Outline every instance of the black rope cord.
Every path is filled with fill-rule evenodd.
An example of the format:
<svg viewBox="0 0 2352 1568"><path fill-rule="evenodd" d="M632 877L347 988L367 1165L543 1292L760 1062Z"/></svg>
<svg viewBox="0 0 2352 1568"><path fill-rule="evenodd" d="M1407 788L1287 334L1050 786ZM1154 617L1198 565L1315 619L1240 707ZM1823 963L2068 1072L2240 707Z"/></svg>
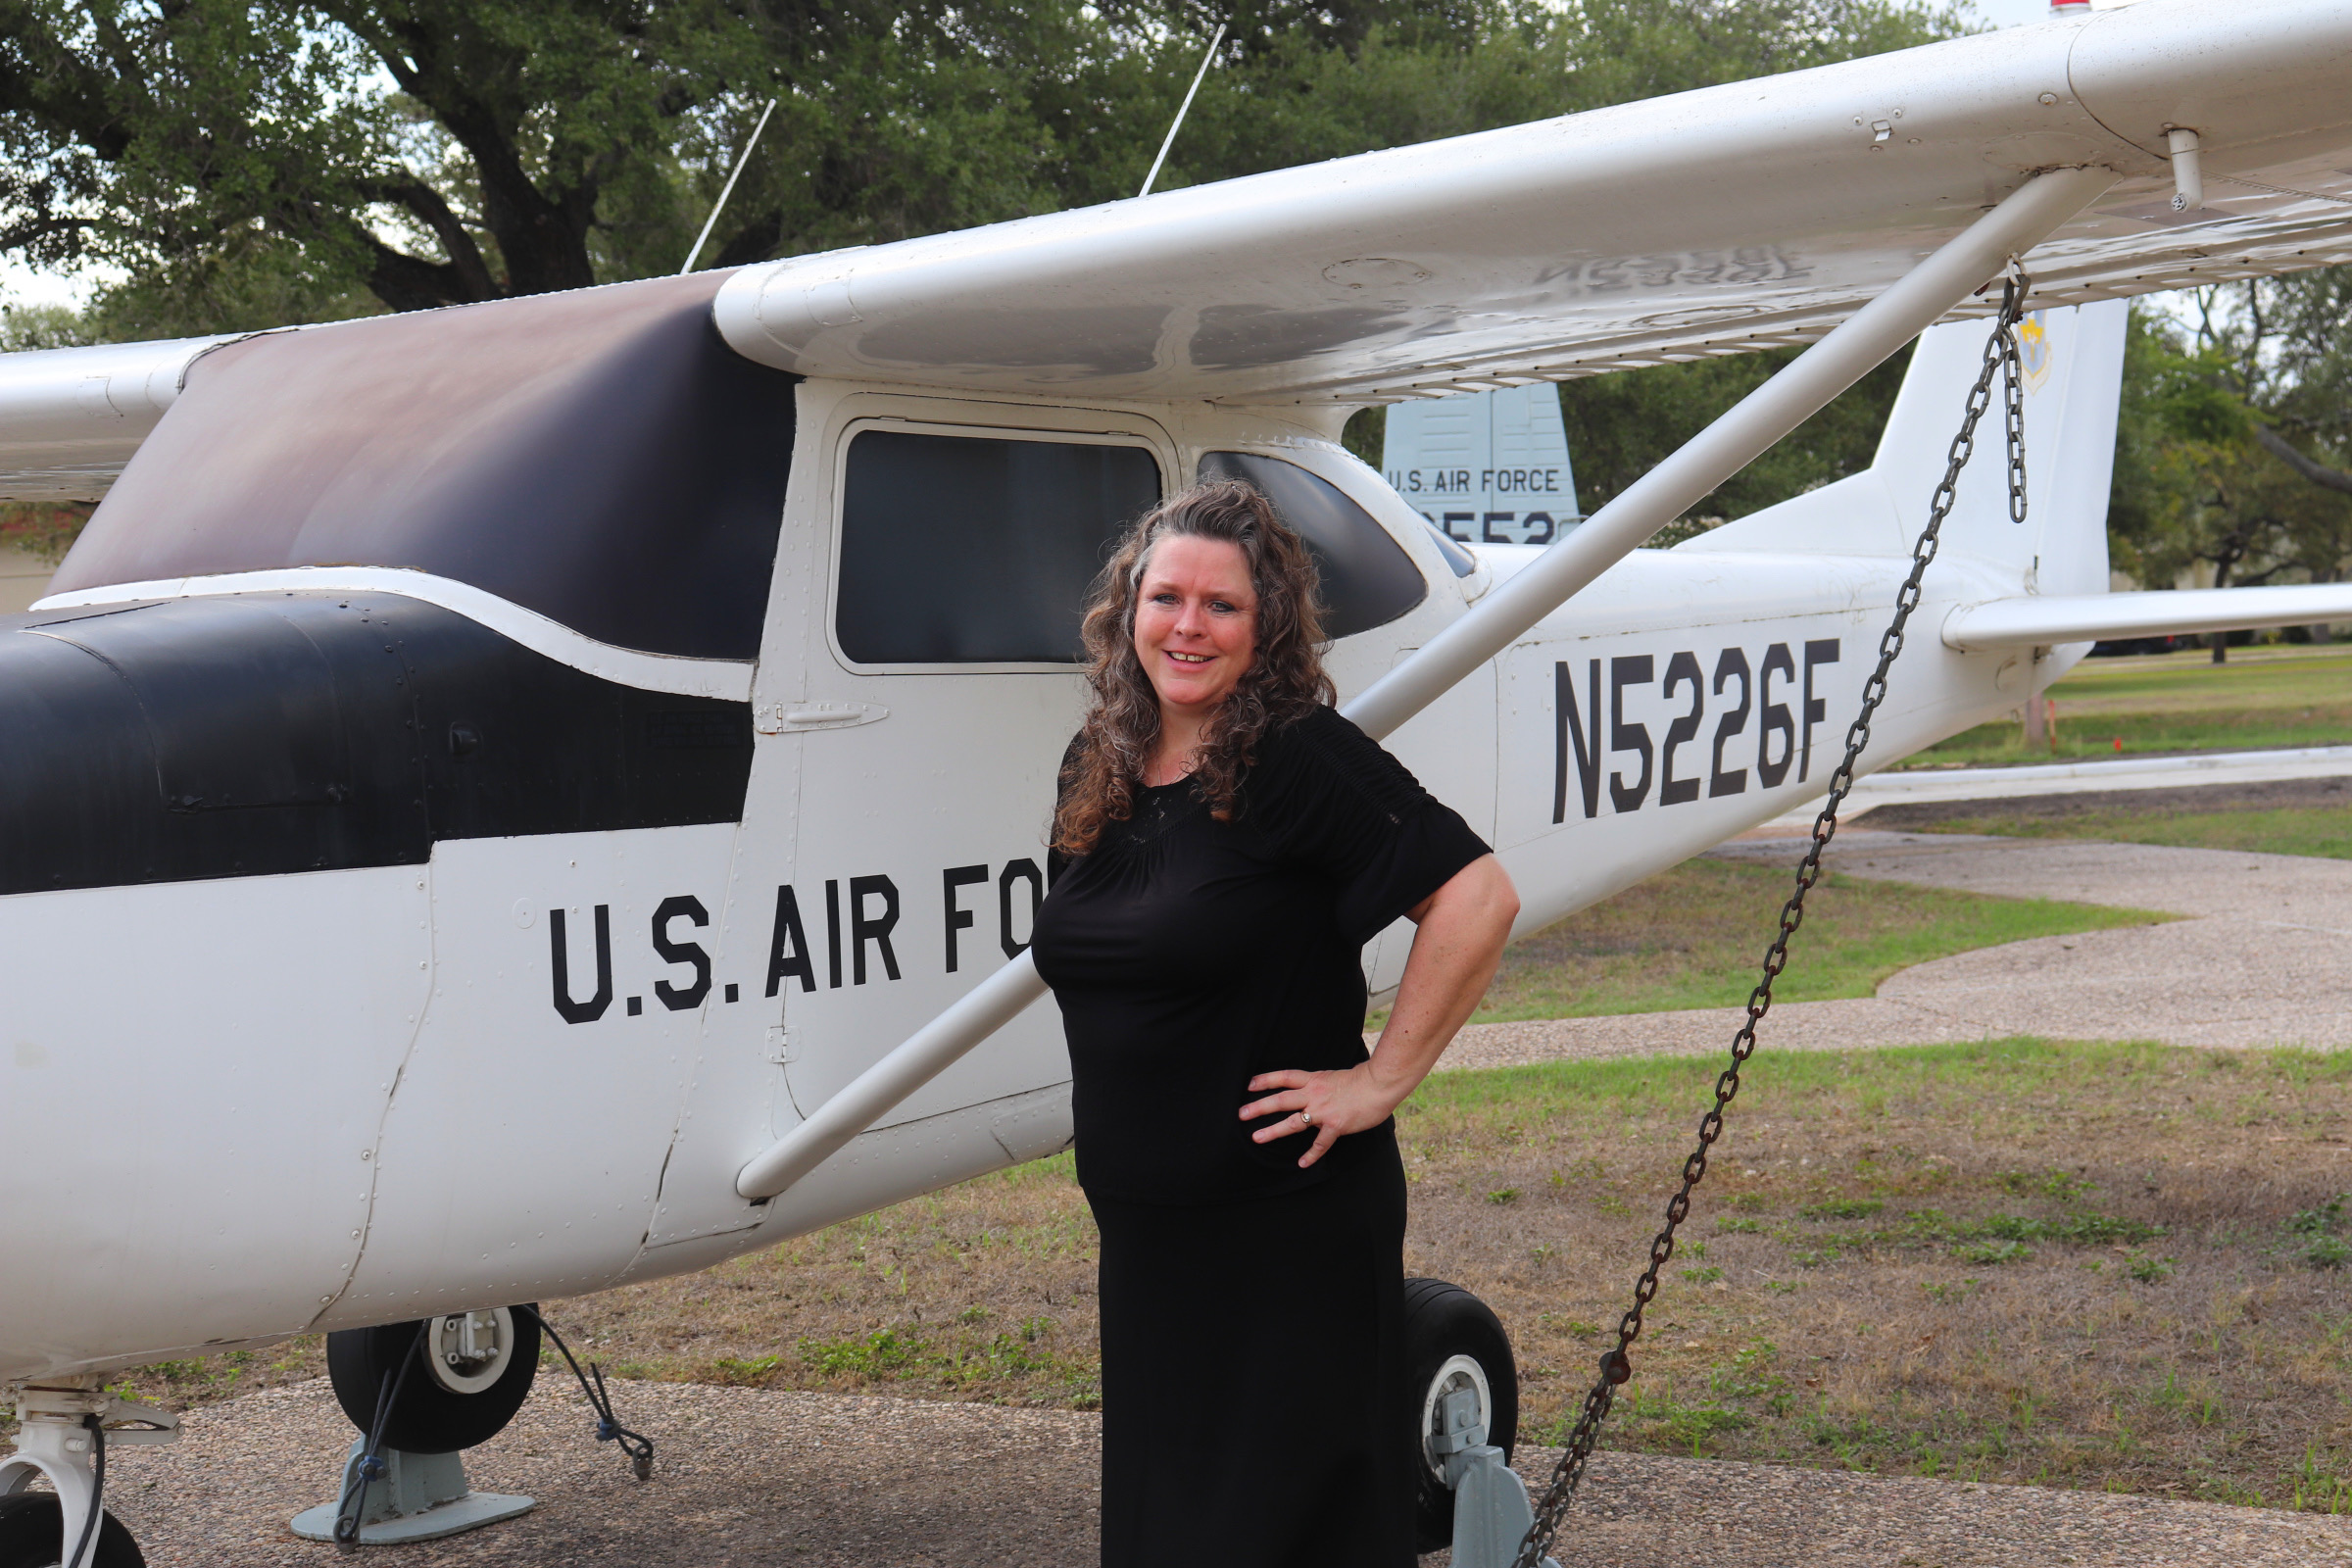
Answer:
<svg viewBox="0 0 2352 1568"><path fill-rule="evenodd" d="M91 1496L80 1536L73 1551L64 1559L66 1568L74 1568L83 1562L83 1552L88 1549L99 1529L103 1514L102 1503L106 1471L106 1454L105 1434L102 1417L92 1411L83 1415L80 1425L91 1435L93 1480ZM61 1536L63 1526L61 1509Z"/></svg>
<svg viewBox="0 0 2352 1568"><path fill-rule="evenodd" d="M1940 529L1953 504L1958 478L1973 453L1978 423L1990 407L1992 379L2002 374L2009 466L2009 510L2012 521L2025 521L2022 381L2015 328L2022 317L2031 279L2013 259L1996 319L1922 532L1855 718L1796 877L1730 1052L1732 1064L1717 1078L1713 1104L1700 1121L1695 1149L1683 1165L1681 1189L1667 1201L1664 1226L1652 1241L1647 1267L1636 1283L1633 1305L1621 1318L1615 1347L1605 1352L1568 1443L1535 1510L1534 1521L1513 1561L1513 1568L1543 1568L1620 1386L1632 1378L1630 1349L1642 1331L1644 1311L1659 1290L1659 1273L1674 1254L1677 1229L1690 1213L1691 1194L1706 1173L1710 1149L1722 1132L1725 1111L1740 1089L1740 1069L1754 1053L1756 1028L1770 1008L1774 982L1786 966L1788 943L1801 924L1805 898L1821 877L1821 858L1835 835L1839 808L1852 786L1859 758L1869 739L1871 720L1886 695L1888 672L1903 646L1906 623L1921 601L1924 573L1937 553Z"/></svg>
<svg viewBox="0 0 2352 1568"><path fill-rule="evenodd" d="M375 1415L363 1455L347 1477L345 1495L339 1500L332 1541L341 1551L357 1550L368 1488L387 1472L380 1453L389 1418L413 1365L418 1361L430 1319L420 1321L407 1354L403 1355L396 1373L387 1371L381 1380Z"/></svg>
<svg viewBox="0 0 2352 1568"><path fill-rule="evenodd" d="M599 1442L613 1442L629 1457L633 1474L638 1481L651 1479L655 1446L652 1440L618 1424L599 1367L593 1360L585 1373L559 1332L533 1307L522 1307L536 1319L544 1333L555 1342L580 1385L582 1392L599 1415L595 1436Z"/></svg>

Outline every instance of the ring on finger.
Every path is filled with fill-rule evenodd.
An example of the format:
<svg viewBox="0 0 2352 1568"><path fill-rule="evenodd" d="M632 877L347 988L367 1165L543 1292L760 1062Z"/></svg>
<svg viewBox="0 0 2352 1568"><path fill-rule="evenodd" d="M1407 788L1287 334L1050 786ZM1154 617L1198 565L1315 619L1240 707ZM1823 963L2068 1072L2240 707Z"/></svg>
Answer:
<svg viewBox="0 0 2352 1568"><path fill-rule="evenodd" d="M1314 1124L1312 1112L1302 1106L1298 1114L1303 1126L1311 1128Z"/></svg>

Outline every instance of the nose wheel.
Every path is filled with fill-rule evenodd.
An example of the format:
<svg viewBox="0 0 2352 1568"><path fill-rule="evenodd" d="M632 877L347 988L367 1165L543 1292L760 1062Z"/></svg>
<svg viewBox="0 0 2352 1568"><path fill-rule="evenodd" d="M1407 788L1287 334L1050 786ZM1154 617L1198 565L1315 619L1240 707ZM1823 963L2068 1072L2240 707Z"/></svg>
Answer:
<svg viewBox="0 0 2352 1568"><path fill-rule="evenodd" d="M49 1494L21 1494L0 1498L0 1568L57 1568L72 1544L57 1495ZM104 1513L93 1550L84 1557L85 1568L144 1568L145 1559L127 1530L112 1512ZM76 1517L70 1533L77 1541L84 1521Z"/></svg>
<svg viewBox="0 0 2352 1568"><path fill-rule="evenodd" d="M178 1436L178 1419L168 1412L110 1395L96 1386L96 1378L84 1375L55 1384L25 1387L16 1402L20 1426L15 1452L0 1456L0 1568L143 1568L144 1559L125 1526L103 1509L108 1446L168 1444ZM33 1492L34 1483L45 1479L54 1491Z"/></svg>

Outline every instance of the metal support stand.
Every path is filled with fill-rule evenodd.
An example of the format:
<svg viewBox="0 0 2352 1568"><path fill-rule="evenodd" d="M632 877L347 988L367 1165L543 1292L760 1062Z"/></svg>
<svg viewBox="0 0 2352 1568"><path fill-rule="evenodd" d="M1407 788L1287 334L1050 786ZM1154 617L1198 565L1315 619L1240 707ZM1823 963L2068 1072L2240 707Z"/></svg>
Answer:
<svg viewBox="0 0 2352 1568"><path fill-rule="evenodd" d="M1480 1417L1480 1399L1476 1389L1460 1389L1446 1396L1442 1403L1442 1431L1431 1440L1433 1448L1444 1456L1446 1479L1455 1495L1450 1562L1454 1568L1508 1568L1533 1525L1533 1512L1525 1483L1508 1467L1502 1450L1487 1443L1488 1429ZM1544 1568L1559 1568L1555 1558L1543 1559Z"/></svg>
<svg viewBox="0 0 2352 1568"><path fill-rule="evenodd" d="M34 1480L45 1478L57 1494L65 1539L59 1544L61 1560L82 1535L97 1486L94 1463L96 1441L85 1420L94 1414L106 1429L105 1441L116 1446L168 1444L178 1438L178 1417L169 1412L117 1397L93 1386L24 1388L18 1403L19 1430L16 1452L0 1458L0 1497L30 1491ZM69 1568L89 1568L98 1550L99 1531L91 1530L85 1554Z"/></svg>
<svg viewBox="0 0 2352 1568"><path fill-rule="evenodd" d="M417 1542L442 1538L523 1514L536 1506L534 1497L470 1492L459 1453L420 1454L386 1448L377 1456L382 1470L367 1482L359 1524L358 1543L368 1545ZM337 1520L345 1501L318 1505L295 1516L289 1526L296 1535L313 1541L333 1542ZM367 1459L368 1440L356 1439L345 1462L339 1499L362 1495L359 1469Z"/></svg>

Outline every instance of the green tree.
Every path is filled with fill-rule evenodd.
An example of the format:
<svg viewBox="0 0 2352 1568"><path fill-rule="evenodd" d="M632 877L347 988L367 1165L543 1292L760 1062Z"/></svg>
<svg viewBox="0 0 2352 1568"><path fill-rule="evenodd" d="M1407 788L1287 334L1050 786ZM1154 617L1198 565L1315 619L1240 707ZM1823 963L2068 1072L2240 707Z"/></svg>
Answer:
<svg viewBox="0 0 2352 1568"><path fill-rule="evenodd" d="M1077 4L970 9L757 0L0 0L0 245L49 267L103 260L133 274L132 319L190 327L240 323L250 311L283 307L302 318L358 305L406 310L577 286L675 269L735 150L768 98L780 101L769 146L717 257L726 261L966 225L1056 205L1029 88L1083 67L1097 25Z"/></svg>
<svg viewBox="0 0 2352 1568"><path fill-rule="evenodd" d="M2336 269L2200 290L2186 297L2187 319L2135 309L2129 337L2110 517L2111 554L2118 565L2148 586L2163 586L2205 568L2216 587L2287 580L2339 581L2352 558L2352 477L2344 465L2352 419L2345 401L2352 340L2352 270ZM2211 638L2216 662L2226 658L2227 637Z"/></svg>
<svg viewBox="0 0 2352 1568"><path fill-rule="evenodd" d="M1581 503L1591 514L1774 374L1801 351L1778 350L1596 375L1563 383L1560 400ZM1730 520L1868 467L1908 364L1908 346L1872 371L1691 510L1690 518ZM1683 537L1699 526L1694 520L1677 531Z"/></svg>
<svg viewBox="0 0 2352 1568"><path fill-rule="evenodd" d="M99 314L109 334L205 330L457 303L658 273L676 267L763 106L777 111L704 262L712 266L936 232L1132 194L1192 74L1216 0L882 5L862 0L0 0L0 247L51 268L101 261L131 278ZM1243 8L1161 185L1212 180L1914 43L1953 29L1952 18L1904 0L1577 0L1562 8L1528 0L1253 0Z"/></svg>

